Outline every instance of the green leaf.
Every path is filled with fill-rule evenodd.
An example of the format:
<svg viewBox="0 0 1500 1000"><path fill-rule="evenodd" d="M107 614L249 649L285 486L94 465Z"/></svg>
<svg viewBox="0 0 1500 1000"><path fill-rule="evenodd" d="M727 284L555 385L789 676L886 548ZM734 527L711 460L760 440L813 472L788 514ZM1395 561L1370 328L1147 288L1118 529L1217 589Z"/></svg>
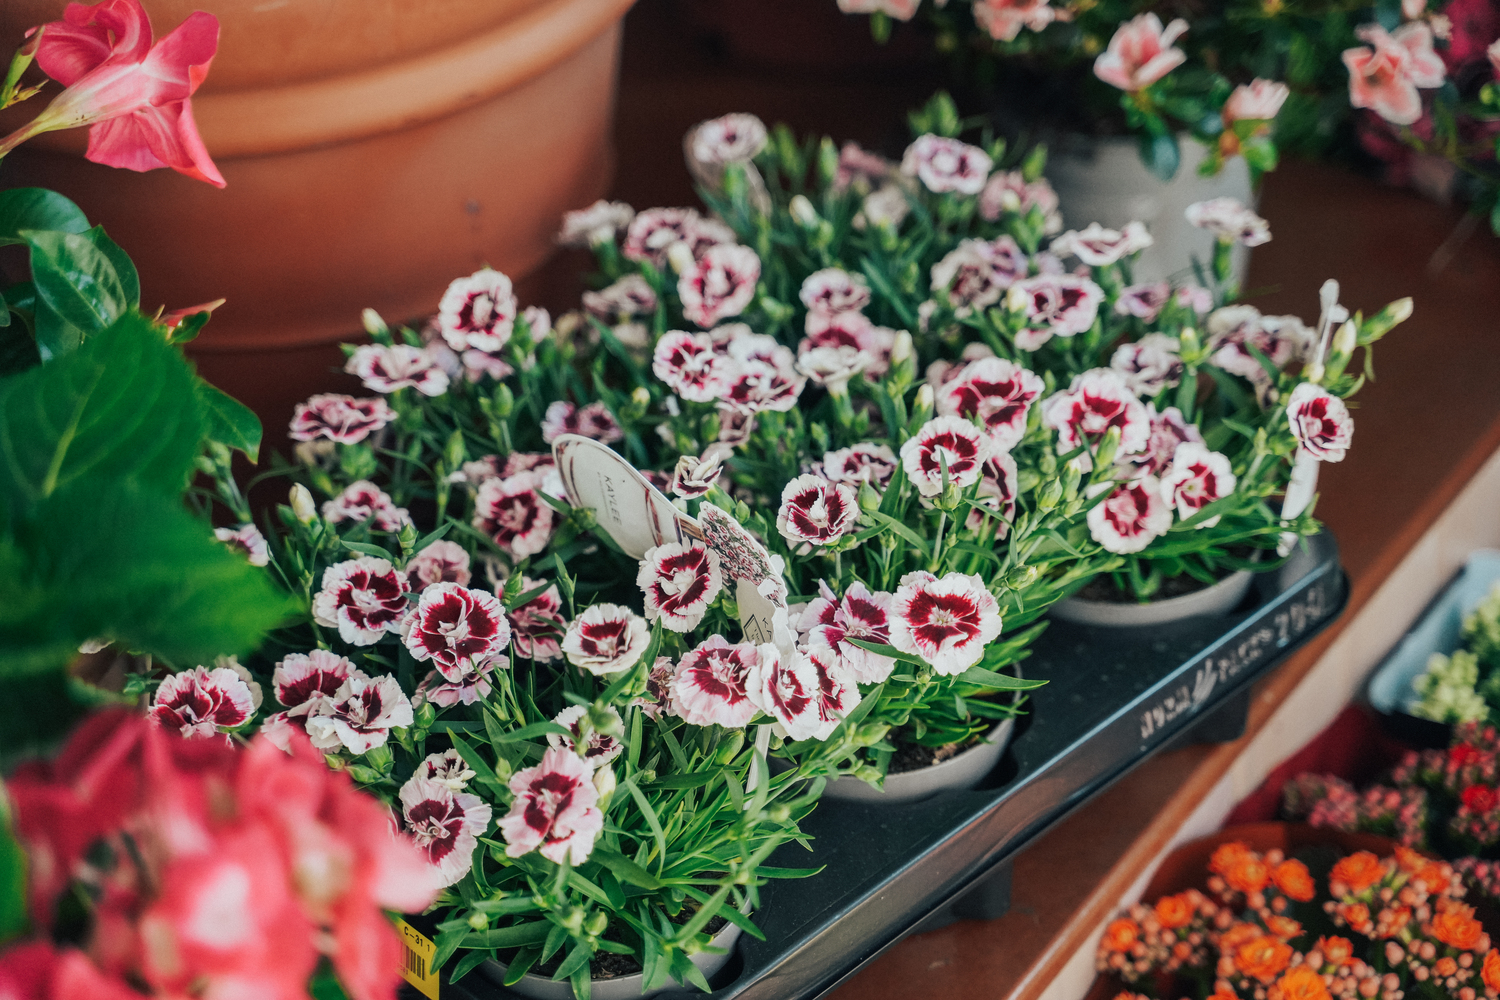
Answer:
<svg viewBox="0 0 1500 1000"><path fill-rule="evenodd" d="M207 425L206 437L210 441L243 452L252 463L258 461L258 452L262 437L262 427L259 419L252 410L209 383L200 380L198 384L199 395L203 404Z"/></svg>
<svg viewBox="0 0 1500 1000"><path fill-rule="evenodd" d="M122 286L126 308L140 308L140 284L137 270L133 262L125 251L106 234L102 227L96 226L86 234L109 260L114 267Z"/></svg>
<svg viewBox="0 0 1500 1000"><path fill-rule="evenodd" d="M654 890L661 888L661 882L634 861L615 851L596 846L589 859L598 862L623 881L647 890Z"/></svg>
<svg viewBox="0 0 1500 1000"><path fill-rule="evenodd" d="M34 327L37 346L41 358L44 362L67 354L77 349L84 339L84 331L68 322L45 302L37 299L34 306Z"/></svg>
<svg viewBox="0 0 1500 1000"><path fill-rule="evenodd" d="M26 881L27 859L12 830L11 818L2 798L0 798L0 945L24 933L28 926Z"/></svg>
<svg viewBox="0 0 1500 1000"><path fill-rule="evenodd" d="M390 560L392 554L386 549L376 544L356 542L340 539L340 543L344 548L361 555Z"/></svg>
<svg viewBox="0 0 1500 1000"><path fill-rule="evenodd" d="M928 544L908 526L888 515L877 510L871 512L871 516L881 524L896 532L899 536L918 549L925 559L929 554Z"/></svg>
<svg viewBox="0 0 1500 1000"><path fill-rule="evenodd" d="M82 210L67 198L50 190L39 188L17 188L0 192L0 246L26 243L21 234L22 230L53 231L76 234L85 233L90 227Z"/></svg>
<svg viewBox="0 0 1500 1000"><path fill-rule="evenodd" d="M40 298L66 322L89 334L110 326L135 304L128 295L126 279L120 274L111 255L99 242L107 239L99 227L84 234L28 230L23 234L31 251L32 276Z"/></svg>
<svg viewBox="0 0 1500 1000"><path fill-rule="evenodd" d="M1168 131L1157 133L1148 131L1141 134L1139 141L1139 154L1144 165L1161 180L1168 181L1174 177L1178 169L1180 161L1180 153L1176 137Z"/></svg>
<svg viewBox="0 0 1500 1000"><path fill-rule="evenodd" d="M1010 691L1032 690L1044 686L1047 680L1023 679L999 673L975 666L969 668L957 677L958 681L995 690Z"/></svg>
<svg viewBox="0 0 1500 1000"><path fill-rule="evenodd" d="M503 928L495 928L482 931L470 931L461 937L462 946L468 948L515 948L540 944L547 938L552 926L550 922L545 920L538 920Z"/></svg>
<svg viewBox="0 0 1500 1000"><path fill-rule="evenodd" d="M570 735L568 730L554 722L544 721L531 724L512 731L494 742L510 743L526 741L552 733L565 736Z"/></svg>
<svg viewBox="0 0 1500 1000"><path fill-rule="evenodd" d="M905 653L889 645L849 637L845 637L844 641L852 643L861 648L874 653L901 661L925 667L928 663L918 655Z"/></svg>

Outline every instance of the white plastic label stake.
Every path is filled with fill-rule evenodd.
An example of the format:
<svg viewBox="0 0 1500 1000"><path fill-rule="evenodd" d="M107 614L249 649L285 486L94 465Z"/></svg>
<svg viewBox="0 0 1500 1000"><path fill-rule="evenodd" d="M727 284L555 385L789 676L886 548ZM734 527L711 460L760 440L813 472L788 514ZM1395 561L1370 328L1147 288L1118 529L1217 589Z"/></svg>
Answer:
<svg viewBox="0 0 1500 1000"><path fill-rule="evenodd" d="M1283 499L1282 518L1286 520L1297 517L1307 509L1316 494L1319 469L1321 462L1311 454L1299 448L1295 457L1292 473ZM1278 555L1285 557L1290 554L1299 537L1295 532L1283 532L1278 544Z"/></svg>
<svg viewBox="0 0 1500 1000"><path fill-rule="evenodd" d="M554 460L571 505L593 509L598 525L632 558L641 559L650 548L670 542L681 542L697 534L692 519L680 511L630 463L607 446L586 437L569 434L558 437L553 445Z"/></svg>

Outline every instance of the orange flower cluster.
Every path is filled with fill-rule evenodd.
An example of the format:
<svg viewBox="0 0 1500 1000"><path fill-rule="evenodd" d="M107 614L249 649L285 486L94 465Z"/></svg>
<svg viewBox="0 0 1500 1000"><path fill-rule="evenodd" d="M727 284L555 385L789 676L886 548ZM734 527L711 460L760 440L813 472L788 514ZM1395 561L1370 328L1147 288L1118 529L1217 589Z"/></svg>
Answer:
<svg viewBox="0 0 1500 1000"><path fill-rule="evenodd" d="M1207 949L1212 929L1221 912L1217 904L1195 889L1164 897L1153 908L1138 904L1107 926L1101 942L1096 965L1099 971L1115 973L1127 983L1134 983L1147 976L1201 966L1207 963Z"/></svg>

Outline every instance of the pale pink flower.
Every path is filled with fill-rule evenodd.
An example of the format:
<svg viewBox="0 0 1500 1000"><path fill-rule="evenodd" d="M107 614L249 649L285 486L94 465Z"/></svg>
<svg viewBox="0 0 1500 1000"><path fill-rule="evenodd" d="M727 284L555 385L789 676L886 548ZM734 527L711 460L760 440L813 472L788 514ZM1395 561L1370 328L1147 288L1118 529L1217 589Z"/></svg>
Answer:
<svg viewBox="0 0 1500 1000"><path fill-rule="evenodd" d="M671 715L670 692L675 666L669 657L658 657L647 676L644 695L636 699L633 704L640 707L647 717L656 720Z"/></svg>
<svg viewBox="0 0 1500 1000"><path fill-rule="evenodd" d="M444 782L420 776L420 772L402 786L399 796L404 824L408 837L422 851L437 874L436 882L444 887L461 880L471 870L473 853L478 844L478 838L486 833L492 819L492 807L473 794L457 792Z"/></svg>
<svg viewBox="0 0 1500 1000"><path fill-rule="evenodd" d="M926 381L936 394L949 382L959 377L969 362L996 357L994 351L982 342L974 342L966 345L960 353L960 360L956 363L943 359L934 360L928 367L925 375Z"/></svg>
<svg viewBox="0 0 1500 1000"><path fill-rule="evenodd" d="M986 31L993 39L1013 42L1023 27L1038 33L1058 18L1058 12L1048 5L1047 0L974 0L973 13L977 25Z"/></svg>
<svg viewBox="0 0 1500 1000"><path fill-rule="evenodd" d="M723 588L718 555L702 543L668 543L650 548L642 558L637 582L644 593L646 618L651 622L659 619L669 630L685 633L697 626Z"/></svg>
<svg viewBox="0 0 1500 1000"><path fill-rule="evenodd" d="M358 646L374 645L388 632L399 632L408 606L408 595L402 575L385 559L363 556L357 559L333 564L326 569L322 579L320 592L313 597L312 612L315 623L328 627L336 627L344 642Z"/></svg>
<svg viewBox="0 0 1500 1000"><path fill-rule="evenodd" d="M332 697L317 706L306 718L306 731L315 748L327 751L342 748L357 756L386 743L391 729L411 727L415 718L411 704L394 677L387 675L371 678L357 670L351 670L350 675Z"/></svg>
<svg viewBox="0 0 1500 1000"><path fill-rule="evenodd" d="M1242 120L1253 121L1269 121L1276 117L1289 94L1289 89L1286 84L1256 77L1251 83L1237 86L1226 102L1223 111L1223 117L1227 123Z"/></svg>
<svg viewBox="0 0 1500 1000"><path fill-rule="evenodd" d="M236 528L223 527L215 529L215 537L230 547L243 553L252 566L262 567L269 564L269 553L267 541L256 526L252 523L245 523Z"/></svg>
<svg viewBox="0 0 1500 1000"><path fill-rule="evenodd" d="M1209 315L1206 326L1210 362L1228 372L1244 377L1257 384L1270 382L1270 375L1261 362L1250 351L1251 346L1267 359L1274 368L1280 369L1303 355L1312 342L1313 334L1296 316L1263 316L1251 305L1234 305L1220 308Z"/></svg>
<svg viewBox="0 0 1500 1000"><path fill-rule="evenodd" d="M447 582L431 584L422 591L416 606L402 624L403 641L415 660L421 662L429 660L448 680L455 680L464 670L501 656L510 642L511 630L500 601L494 594Z"/></svg>
<svg viewBox="0 0 1500 1000"><path fill-rule="evenodd" d="M946 466L948 484L959 489L964 489L978 481L982 472L982 465L994 450L989 435L964 418L949 415L935 417L924 424L900 449L900 456L907 476L923 497L935 497L944 490L943 471Z"/></svg>
<svg viewBox="0 0 1500 1000"><path fill-rule="evenodd" d="M1016 348L1033 352L1054 336L1067 338L1089 330L1095 321L1099 304L1104 298L1103 290L1091 280L1071 274L1043 274L1016 281L1009 290L1007 303L1011 309L1021 313L1023 326L1015 335Z"/></svg>
<svg viewBox="0 0 1500 1000"><path fill-rule="evenodd" d="M490 479L480 485L475 500L474 527L490 536L498 546L507 551L518 560L545 550L554 530L554 510L540 495L548 474L538 469L528 472L522 472L504 479Z"/></svg>
<svg viewBox="0 0 1500 1000"><path fill-rule="evenodd" d="M846 141L840 149L836 176L832 187L835 192L841 192L855 185L860 191L867 191L890 174L895 165L883 157L866 151L855 142Z"/></svg>
<svg viewBox="0 0 1500 1000"><path fill-rule="evenodd" d="M413 777L433 781L445 786L456 793L462 791L475 776L475 772L467 764L457 750L451 748L443 752L430 754L418 765Z"/></svg>
<svg viewBox="0 0 1500 1000"><path fill-rule="evenodd" d="M1148 404L1151 415L1151 429L1146 447L1139 453L1120 457L1118 465L1131 479L1144 475L1160 476L1170 468L1179 445L1187 442L1203 444L1202 434L1196 426L1187 422L1178 407L1168 407L1159 414Z"/></svg>
<svg viewBox="0 0 1500 1000"><path fill-rule="evenodd" d="M761 272L761 263L754 250L738 244L720 244L707 249L693 266L679 276L677 286L684 317L703 328L711 327L728 317L739 315L753 299Z"/></svg>
<svg viewBox="0 0 1500 1000"><path fill-rule="evenodd" d="M860 513L855 490L846 485L833 483L817 475L805 474L793 479L784 487L776 521L778 530L792 548L802 544L823 545L831 543L854 529Z"/></svg>
<svg viewBox="0 0 1500 1000"><path fill-rule="evenodd" d="M930 573L919 571L904 575L892 600L890 619L890 644L900 651L919 656L932 666L935 673L945 676L961 674L982 659L985 647L1002 633L1002 623L998 602L979 576L950 572L940 579Z"/></svg>
<svg viewBox="0 0 1500 1000"><path fill-rule="evenodd" d="M682 208L653 208L639 213L629 225L622 249L623 254L627 259L651 262L659 271L667 267L667 251L676 242L686 242L696 257L713 245L734 242L735 237L732 230L715 220L705 219L692 209Z"/></svg>
<svg viewBox="0 0 1500 1000"><path fill-rule="evenodd" d="M691 156L697 163L714 166L748 162L765 148L767 141L767 131L763 122L754 115L746 113L733 113L701 122L690 131L689 150Z"/></svg>
<svg viewBox="0 0 1500 1000"><path fill-rule="evenodd" d="M1176 290L1175 299L1178 305L1191 309L1200 316L1208 313L1213 307L1213 294L1207 289L1197 284L1189 284L1180 287Z"/></svg>
<svg viewBox="0 0 1500 1000"><path fill-rule="evenodd" d="M1445 79L1445 68L1441 58L1434 52L1432 28L1424 21L1413 21L1402 25L1390 34L1377 24L1367 24L1356 29L1356 34L1374 48L1357 47L1344 50L1342 58L1350 76L1350 104L1356 108L1368 108L1393 125L1411 125L1421 118L1423 110L1419 89L1440 87Z"/></svg>
<svg viewBox="0 0 1500 1000"><path fill-rule="evenodd" d="M795 625L808 647L827 647L838 659L839 665L858 683L873 684L882 682L891 674L896 661L892 658L868 651L847 641L853 639L889 645L891 594L870 591L863 582L855 581L846 591L842 599L838 598L825 581L819 580L819 597L808 603Z"/></svg>
<svg viewBox="0 0 1500 1000"><path fill-rule="evenodd" d="M1060 231L1062 226L1059 197L1045 177L1028 183L1020 171L997 172L989 178L980 196L979 215L987 221L998 221L1004 212L1013 212L1026 217L1034 206L1040 211L1043 221L1043 232L1048 234Z"/></svg>
<svg viewBox="0 0 1500 1000"><path fill-rule="evenodd" d="M725 394L732 371L729 357L715 351L712 337L706 333L693 334L679 331L669 331L659 339L654 350L652 367L654 374L683 399L695 402L713 402Z"/></svg>
<svg viewBox="0 0 1500 1000"><path fill-rule="evenodd" d="M561 648L571 663L598 676L616 674L634 665L650 643L650 630L646 621L627 608L611 604L597 604L589 607L567 627Z"/></svg>
<svg viewBox="0 0 1500 1000"><path fill-rule="evenodd" d="M1193 226L1209 231L1221 242L1251 247L1258 246L1270 241L1271 235L1268 222L1232 197L1220 197L1189 205L1185 213L1187 221Z"/></svg>
<svg viewBox="0 0 1500 1000"><path fill-rule="evenodd" d="M655 313L658 303L656 292L641 274L629 273L601 290L583 292L582 305L587 312L607 322L619 322L634 316L649 315Z"/></svg>
<svg viewBox="0 0 1500 1000"><path fill-rule="evenodd" d="M856 229L864 230L868 225L895 231L911 211L911 200L906 190L898 183L887 183L863 197L860 213L855 216L853 224Z"/></svg>
<svg viewBox="0 0 1500 1000"><path fill-rule="evenodd" d="M857 490L860 485L866 483L877 489L884 489L896 469L897 457L887 444L880 442L860 442L847 448L827 452L815 470L831 482L849 485Z"/></svg>
<svg viewBox="0 0 1500 1000"><path fill-rule="evenodd" d="M187 738L213 738L223 730L236 729L246 724L254 713L252 693L248 685L234 670L227 667L199 667L167 676L156 690L148 715L152 722Z"/></svg>
<svg viewBox="0 0 1500 1000"><path fill-rule="evenodd" d="M1014 518L1018 488L1018 468L1014 459L1007 451L994 454L984 465L977 495L975 499L1002 521L995 535L996 540L1003 540L1008 533L1010 523ZM969 529L976 532L984 528L985 512L972 507L965 523Z"/></svg>
<svg viewBox="0 0 1500 1000"><path fill-rule="evenodd" d="M552 721L570 731L571 737L549 732L546 736L549 746L576 753L577 742L581 734L581 721L587 713L587 706L573 705L559 713ZM590 732L582 757L592 767L597 768L612 761L623 752L624 746L618 739L595 729ZM605 711L614 717L616 724L620 723L618 712L612 707L606 706Z"/></svg>
<svg viewBox="0 0 1500 1000"><path fill-rule="evenodd" d="M450 707L457 704L471 705L489 696L493 689L490 676L495 670L507 664L505 660L493 659L479 664L466 663L450 678L435 670L430 672L418 687L416 694L419 703L424 700L440 707Z"/></svg>
<svg viewBox="0 0 1500 1000"><path fill-rule="evenodd" d="M717 441L721 445L733 449L748 443L756 427L755 417L753 413L744 412L734 407L722 405L718 409L720 428Z"/></svg>
<svg viewBox="0 0 1500 1000"><path fill-rule="evenodd" d="M954 192L966 195L977 195L983 188L992 166L992 159L981 149L956 139L927 134L918 138L907 148L902 161L901 169L904 174L917 177L931 191L938 194Z"/></svg>
<svg viewBox="0 0 1500 1000"><path fill-rule="evenodd" d="M873 323L860 312L851 309L835 313L809 312L806 317L805 328L807 334L798 345L798 354L824 347L849 347L862 351L868 351L874 347L872 332L875 328Z"/></svg>
<svg viewBox="0 0 1500 1000"><path fill-rule="evenodd" d="M1123 230L1108 229L1096 222L1081 231L1070 230L1056 238L1049 247L1052 253L1062 256L1071 254L1084 264L1094 267L1107 266L1151 246L1154 240L1141 222L1133 221L1126 224Z"/></svg>
<svg viewBox="0 0 1500 1000"><path fill-rule="evenodd" d="M503 380L514 373L514 368L498 355L476 349L469 349L464 351L461 357L462 370L466 380L471 383L478 383L487 377L497 381Z"/></svg>
<svg viewBox="0 0 1500 1000"><path fill-rule="evenodd" d="M1229 459L1220 453L1210 451L1203 443L1182 443L1177 449L1171 466L1161 478L1162 497L1169 507L1175 509L1180 519L1185 520L1193 516L1206 505L1234 493L1236 482ZM1198 528L1212 527L1220 519L1216 516L1199 523Z"/></svg>
<svg viewBox="0 0 1500 1000"><path fill-rule="evenodd" d="M431 355L420 348L405 344L387 345L370 344L357 347L346 363L345 371L359 377L367 389L382 393L392 393L404 388L413 388L423 395L433 397L445 394L449 385L449 376Z"/></svg>
<svg viewBox="0 0 1500 1000"><path fill-rule="evenodd" d="M845 346L813 347L799 354L797 361L798 370L814 382L827 388L830 392L839 393L847 392L847 382L866 368L871 359L870 355L856 348Z"/></svg>
<svg viewBox="0 0 1500 1000"><path fill-rule="evenodd" d="M849 311L860 312L871 302L871 292L863 275L855 274L838 267L830 267L814 272L803 281L799 294L800 299L809 312L808 324L810 328L813 315L830 316Z"/></svg>
<svg viewBox="0 0 1500 1000"><path fill-rule="evenodd" d="M837 0L839 9L844 13L861 14L883 13L897 20L905 21L911 19L917 11L921 0Z"/></svg>
<svg viewBox="0 0 1500 1000"><path fill-rule="evenodd" d="M1497 77L1500 77L1500 39L1498 39L1485 50L1493 71Z"/></svg>
<svg viewBox="0 0 1500 1000"><path fill-rule="evenodd" d="M277 701L297 715L305 715L330 702L350 676L357 671L349 659L327 650L315 649L305 654L288 654L275 666L272 681Z"/></svg>
<svg viewBox="0 0 1500 1000"><path fill-rule="evenodd" d="M753 704L779 724L786 740L793 741L811 739L822 731L822 739L837 726L837 720L826 727L819 709L819 677L805 656L798 653L783 654L773 645L768 643L759 647L757 663L750 673L747 683L747 692Z"/></svg>
<svg viewBox="0 0 1500 1000"><path fill-rule="evenodd" d="M1189 29L1187 22L1181 18L1175 19L1164 28L1156 13L1145 13L1121 24L1104 52L1097 57L1094 66L1094 74L1104 82L1126 91L1141 90L1164 77L1186 60L1186 54L1172 44Z"/></svg>
<svg viewBox="0 0 1500 1000"><path fill-rule="evenodd" d="M295 406L288 437L297 441L312 441L321 437L340 444L357 444L395 419L395 414L384 400L379 398L359 399L343 394L319 394Z"/></svg>
<svg viewBox="0 0 1500 1000"><path fill-rule="evenodd" d="M1131 315L1148 322L1154 321L1172 297L1172 288L1167 281L1151 283L1142 283L1128 286L1122 289L1115 305L1115 312L1119 315Z"/></svg>
<svg viewBox="0 0 1500 1000"><path fill-rule="evenodd" d="M1180 357L1179 339L1163 333L1151 333L1132 343L1123 343L1116 350L1111 360L1111 368L1123 375L1129 388L1140 397L1154 397L1164 390L1179 385L1186 369Z"/></svg>
<svg viewBox="0 0 1500 1000"><path fill-rule="evenodd" d="M993 305L1018 279L1026 277L1029 266L1026 256L1011 236L1005 235L993 241L966 239L933 266L930 275L932 292L943 296L957 316L963 317Z"/></svg>
<svg viewBox="0 0 1500 1000"><path fill-rule="evenodd" d="M1321 461L1337 462L1342 461L1351 442L1353 429L1353 421L1344 402L1316 384L1304 381L1294 388L1287 405L1287 413L1291 430L1301 449Z"/></svg>
<svg viewBox="0 0 1500 1000"><path fill-rule="evenodd" d="M743 728L756 716L757 706L751 699L748 688L753 672L758 669L763 652L750 642L731 646L722 635L715 634L685 655L677 666L671 682L670 699L672 713L690 724L702 726L717 725L727 728Z"/></svg>
<svg viewBox="0 0 1500 1000"><path fill-rule="evenodd" d="M325 502L322 507L322 516L328 523L340 523L346 521L357 523L369 523L381 531L394 532L411 523L409 512L396 506L390 496L369 480L359 480L347 486L339 496Z"/></svg>
<svg viewBox="0 0 1500 1000"><path fill-rule="evenodd" d="M1146 448L1151 430L1150 412L1132 391L1121 373L1110 369L1093 369L1076 376L1069 389L1055 393L1042 404L1042 423L1058 432L1058 450L1065 454L1086 443L1091 450L1097 446L1111 427L1118 428L1121 436L1118 451L1122 456L1137 453Z"/></svg>
<svg viewBox="0 0 1500 1000"><path fill-rule="evenodd" d="M856 708L861 700L857 680L845 666L845 661L827 645L814 645L798 654L808 665L816 682L815 699L816 711L821 721L809 738L826 740L848 714Z"/></svg>
<svg viewBox="0 0 1500 1000"><path fill-rule="evenodd" d="M590 247L613 242L617 234L629 226L635 215L633 208L629 204L601 199L586 208L565 213L557 241L560 245L570 247Z"/></svg>
<svg viewBox="0 0 1500 1000"><path fill-rule="evenodd" d="M556 864L582 865L592 852L595 839L603 828L604 818L597 806L598 794L592 782L592 768L576 754L560 749L548 749L539 765L516 772L510 779L509 787L514 796L510 812L498 822L498 826L507 844L506 852L509 857L520 857L534 849Z"/></svg>
<svg viewBox="0 0 1500 1000"><path fill-rule="evenodd" d="M487 267L465 278L458 278L450 284L440 301L437 318L440 334L453 351L463 351L470 348L492 353L502 348L511 337L518 307L511 281L506 275Z"/></svg>
<svg viewBox="0 0 1500 1000"><path fill-rule="evenodd" d="M419 593L431 584L445 582L467 586L471 578L469 554L462 546L454 542L440 539L429 544L414 555L406 565L405 572L409 588L415 593Z"/></svg>
<svg viewBox="0 0 1500 1000"><path fill-rule="evenodd" d="M590 403L580 408L571 402L557 400L548 405L541 426L541 432L544 443L551 444L559 437L565 434L581 435L604 443L611 443L623 439L623 431L613 415L602 401Z"/></svg>
<svg viewBox="0 0 1500 1000"><path fill-rule="evenodd" d="M1163 499L1160 482L1154 476L1145 475L1137 479L1114 487L1105 500L1094 505L1085 516L1092 538L1108 551L1120 554L1138 553L1156 538L1166 533L1173 524L1172 507ZM1110 484L1100 484L1095 491L1111 490Z"/></svg>
<svg viewBox="0 0 1500 1000"><path fill-rule="evenodd" d="M507 613L512 632L512 644L518 656L528 657L539 662L547 662L561 657L561 638L566 626L561 610L561 598L556 586L552 585L536 597ZM522 575L521 593L525 594L540 586L542 582Z"/></svg>
<svg viewBox="0 0 1500 1000"><path fill-rule="evenodd" d="M1024 437L1030 408L1044 388L1043 380L1033 372L1005 359L993 357L974 361L964 366L936 395L936 409L939 414L962 416L981 423L989 435L994 451L1007 452Z"/></svg>

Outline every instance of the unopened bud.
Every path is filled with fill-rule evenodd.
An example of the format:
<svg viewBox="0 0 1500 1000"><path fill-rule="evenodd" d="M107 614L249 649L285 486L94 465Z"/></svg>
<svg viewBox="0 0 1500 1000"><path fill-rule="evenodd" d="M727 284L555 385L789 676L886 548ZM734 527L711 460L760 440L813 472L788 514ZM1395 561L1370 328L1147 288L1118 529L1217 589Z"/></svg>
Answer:
<svg viewBox="0 0 1500 1000"><path fill-rule="evenodd" d="M821 218L808 198L799 194L792 198L788 206L789 213L796 223L805 228L814 228L821 222Z"/></svg>
<svg viewBox="0 0 1500 1000"><path fill-rule="evenodd" d="M449 438L445 448L444 455L445 462L449 469L456 470L461 469L467 458L467 451L462 430L455 430Z"/></svg>
<svg viewBox="0 0 1500 1000"><path fill-rule="evenodd" d="M691 270L697 265L691 249L685 241L677 241L668 248L667 257L672 268L678 275L683 274Z"/></svg>
<svg viewBox="0 0 1500 1000"><path fill-rule="evenodd" d="M729 732L719 745L714 755L714 762L721 765L727 764L735 758L744 746L744 731L736 729Z"/></svg>
<svg viewBox="0 0 1500 1000"><path fill-rule="evenodd" d="M436 713L431 703L424 700L414 709L414 727L423 730L429 730L435 720Z"/></svg>
<svg viewBox="0 0 1500 1000"><path fill-rule="evenodd" d="M909 331L902 330L897 332L891 347L890 362L892 366L898 365L909 359L913 353L913 339Z"/></svg>
<svg viewBox="0 0 1500 1000"><path fill-rule="evenodd" d="M303 484L293 484L289 494L289 502L294 515L301 524L310 524L317 516L317 507L311 494Z"/></svg>
<svg viewBox="0 0 1500 1000"><path fill-rule="evenodd" d="M881 495L867 482L863 482L860 487L858 495L858 503L861 510L868 513L878 510L881 502Z"/></svg>
<svg viewBox="0 0 1500 1000"><path fill-rule="evenodd" d="M468 925L475 931L485 931L488 927L488 918L482 912L474 911L469 917L467 921Z"/></svg>
<svg viewBox="0 0 1500 1000"><path fill-rule="evenodd" d="M1194 328L1185 326L1179 334L1180 353L1185 356L1194 357L1201 351L1201 343Z"/></svg>
<svg viewBox="0 0 1500 1000"><path fill-rule="evenodd" d="M1037 508L1043 511L1049 511L1056 508L1061 500L1063 493L1063 483L1058 479L1051 479L1046 482L1037 493Z"/></svg>
<svg viewBox="0 0 1500 1000"><path fill-rule="evenodd" d="M1100 467L1108 467L1112 465L1119 447L1121 437L1120 428L1116 426L1110 426L1107 430L1098 447L1096 454L1096 461Z"/></svg>
<svg viewBox="0 0 1500 1000"><path fill-rule="evenodd" d="M914 413L930 414L934 406L934 393L930 384L924 382L919 388L914 401Z"/></svg>
<svg viewBox="0 0 1500 1000"><path fill-rule="evenodd" d="M389 328L382 318L373 308L365 308L361 314L362 327L373 337L389 337Z"/></svg>
<svg viewBox="0 0 1500 1000"><path fill-rule="evenodd" d="M608 927L608 915L602 910L595 910L589 917L586 923L585 928L589 935L596 937L603 934Z"/></svg>
<svg viewBox="0 0 1500 1000"><path fill-rule="evenodd" d="M771 822L779 824L786 823L790 817L790 809L785 803L778 803L767 809L767 816Z"/></svg>
<svg viewBox="0 0 1500 1000"><path fill-rule="evenodd" d="M830 138L825 136L821 141L819 148L818 165L820 178L825 185L832 185L836 180L838 175L839 157L838 149Z"/></svg>
<svg viewBox="0 0 1500 1000"><path fill-rule="evenodd" d="M651 399L649 390L642 386L638 386L632 392L631 398L634 403L642 407L647 407L650 403Z"/></svg>
<svg viewBox="0 0 1500 1000"><path fill-rule="evenodd" d="M593 783L595 789L601 802L606 802L617 786L617 781L613 772L612 768L606 766L598 769L594 774Z"/></svg>
<svg viewBox="0 0 1500 1000"><path fill-rule="evenodd" d="M574 906L569 908L561 922L566 929L575 933L582 929L583 922L585 917L585 912L579 906Z"/></svg>

